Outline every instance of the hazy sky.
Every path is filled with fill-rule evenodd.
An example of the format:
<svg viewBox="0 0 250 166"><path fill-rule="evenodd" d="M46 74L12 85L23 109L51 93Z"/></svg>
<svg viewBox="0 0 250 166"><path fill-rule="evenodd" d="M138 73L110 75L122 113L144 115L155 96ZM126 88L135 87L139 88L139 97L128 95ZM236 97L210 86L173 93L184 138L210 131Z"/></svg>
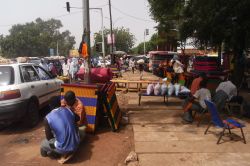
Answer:
<svg viewBox="0 0 250 166"><path fill-rule="evenodd" d="M68 29L76 39L76 47L78 48L81 39L82 29L82 14L81 9L71 9L71 13L68 13L65 8L67 1L70 2L71 7L82 7L82 0L4 0L0 0L1 3L0 8L0 34L7 35L9 30L13 24L30 22L34 20L39 17L45 20L50 18L61 19L63 26L62 30ZM112 4L112 14L114 27L119 27L124 26L125 28L129 28L131 32L135 35L137 44L143 41L143 33L146 28L150 30L150 35L146 37L147 41L155 31L154 26L155 28L156 24L151 18L150 14L147 0L111 0ZM104 14L104 26L108 28L110 27L109 19L109 15L108 0L90 0L90 7L99 7L103 8ZM91 38L93 38L93 34L101 29L101 17L100 12L94 10L90 10Z"/></svg>

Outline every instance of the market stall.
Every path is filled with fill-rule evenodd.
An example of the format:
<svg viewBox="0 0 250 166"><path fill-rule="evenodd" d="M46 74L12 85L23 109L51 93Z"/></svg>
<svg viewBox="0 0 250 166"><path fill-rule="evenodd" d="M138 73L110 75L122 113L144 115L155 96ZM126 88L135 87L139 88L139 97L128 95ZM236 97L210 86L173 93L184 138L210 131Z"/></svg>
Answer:
<svg viewBox="0 0 250 166"><path fill-rule="evenodd" d="M61 100L62 99L63 99L66 92L70 90L74 92L76 96L83 104L86 113L87 123L87 132L89 132L94 133L99 125L99 121L101 118L106 119L105 117L108 117L107 121L108 119L112 131L116 131L119 127L119 125L121 118L121 114L115 92L115 85L113 84L108 83L104 84L62 84Z"/></svg>
<svg viewBox="0 0 250 166"><path fill-rule="evenodd" d="M214 92L220 82L224 80L228 75L229 74L229 70L225 70L223 66L221 66L218 62L218 57L200 56L196 56L194 62L194 69L190 71L190 72L186 74L186 79L189 79L189 83L191 79L192 80L196 77L202 72L204 72L206 75L208 79L208 83L207 85L208 89L210 89L212 93Z"/></svg>

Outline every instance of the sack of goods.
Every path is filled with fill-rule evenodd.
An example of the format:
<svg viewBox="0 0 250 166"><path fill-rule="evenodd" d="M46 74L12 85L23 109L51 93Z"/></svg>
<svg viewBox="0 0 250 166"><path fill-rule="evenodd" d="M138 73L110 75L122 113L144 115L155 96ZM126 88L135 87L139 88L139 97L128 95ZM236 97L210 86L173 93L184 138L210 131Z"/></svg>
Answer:
<svg viewBox="0 0 250 166"><path fill-rule="evenodd" d="M146 62L142 59L141 59L136 62L139 64L144 64Z"/></svg>
<svg viewBox="0 0 250 166"><path fill-rule="evenodd" d="M158 82L154 87L154 95L158 95L156 96L161 95L161 86Z"/></svg>
<svg viewBox="0 0 250 166"><path fill-rule="evenodd" d="M180 84L175 84L174 87L175 91L175 95L178 96L180 89L181 85L180 87Z"/></svg>
<svg viewBox="0 0 250 166"><path fill-rule="evenodd" d="M170 96L174 93L175 89L174 85L171 83L168 85L168 96Z"/></svg>
<svg viewBox="0 0 250 166"><path fill-rule="evenodd" d="M28 62L28 58L26 57L20 57L16 58L17 62L20 63L27 63Z"/></svg>
<svg viewBox="0 0 250 166"><path fill-rule="evenodd" d="M166 95L168 90L167 84L165 83L163 83L161 87L161 95Z"/></svg>
<svg viewBox="0 0 250 166"><path fill-rule="evenodd" d="M2 57L0 57L0 64L5 64L10 63L10 60L8 59L6 59Z"/></svg>
<svg viewBox="0 0 250 166"><path fill-rule="evenodd" d="M149 84L147 87L147 95L152 95L154 92L154 85L153 84Z"/></svg>

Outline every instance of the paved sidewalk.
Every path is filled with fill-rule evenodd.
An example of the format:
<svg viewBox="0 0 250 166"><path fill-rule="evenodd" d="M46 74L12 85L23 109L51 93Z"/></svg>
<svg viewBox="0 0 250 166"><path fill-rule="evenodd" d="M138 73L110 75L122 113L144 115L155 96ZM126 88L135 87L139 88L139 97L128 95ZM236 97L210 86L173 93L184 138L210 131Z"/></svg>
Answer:
<svg viewBox="0 0 250 166"><path fill-rule="evenodd" d="M244 130L246 138L247 145L240 141L233 141L227 137L223 137L220 145L216 144L220 130L216 128L212 127L210 131L207 135L203 135L207 125L206 121L199 127L196 126L196 121L191 125L185 125L181 123L181 117L182 113L180 99L170 98L168 106L163 103L163 98L155 97L144 97L142 100L142 106L138 106L138 97L136 93L128 93L129 101L128 106L130 123L133 125L135 146L135 150L138 155L140 166L177 166L181 165L186 166L222 166L226 165L231 166L235 165L240 166L250 165L250 144L249 140L250 124L245 122L247 126ZM233 131L236 135L234 136L236 140L239 140L238 134L241 137L240 130L235 129Z"/></svg>

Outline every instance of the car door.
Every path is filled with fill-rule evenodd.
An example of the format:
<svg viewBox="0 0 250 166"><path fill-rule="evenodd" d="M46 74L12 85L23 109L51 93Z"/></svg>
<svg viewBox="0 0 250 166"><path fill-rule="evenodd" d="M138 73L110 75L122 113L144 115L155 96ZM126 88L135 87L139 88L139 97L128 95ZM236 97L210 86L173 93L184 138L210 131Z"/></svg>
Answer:
<svg viewBox="0 0 250 166"><path fill-rule="evenodd" d="M47 93L43 94L47 96L47 99L48 103L50 100L51 99L55 96L59 96L60 94L60 82L56 81L56 79L55 79L46 71L41 67L39 66L35 66L38 73L41 81L46 87L45 86L46 90L46 92Z"/></svg>
<svg viewBox="0 0 250 166"><path fill-rule="evenodd" d="M36 96L38 98L39 102L39 104L43 104L46 100L47 102L47 97L43 95L46 91L45 87L40 80L39 76L37 72L33 66L31 65L23 65L19 67L21 68L20 69L22 78L22 82L25 84L29 94L30 94L30 98L32 96Z"/></svg>

